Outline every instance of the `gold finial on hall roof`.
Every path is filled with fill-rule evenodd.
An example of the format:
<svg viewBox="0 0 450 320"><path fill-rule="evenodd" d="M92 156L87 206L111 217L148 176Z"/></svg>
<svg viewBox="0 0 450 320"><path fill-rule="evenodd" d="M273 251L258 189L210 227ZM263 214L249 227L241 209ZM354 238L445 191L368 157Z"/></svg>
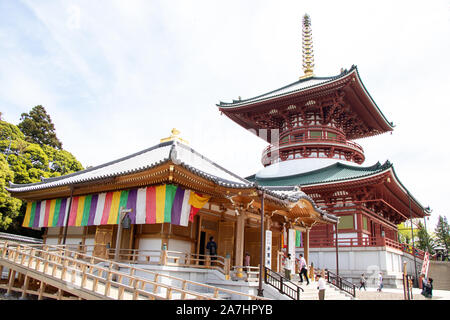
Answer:
<svg viewBox="0 0 450 320"><path fill-rule="evenodd" d="M314 66L314 61L313 44L312 39L311 20L309 15L305 14L303 18L302 41L302 47L303 67L304 75L299 78L302 79L314 76L313 72Z"/></svg>
<svg viewBox="0 0 450 320"><path fill-rule="evenodd" d="M166 138L161 139L160 141L161 143L169 141L173 141L176 140L186 144L190 144L189 143L188 141L183 139L179 137L180 131L175 128L174 127L171 131L171 136Z"/></svg>

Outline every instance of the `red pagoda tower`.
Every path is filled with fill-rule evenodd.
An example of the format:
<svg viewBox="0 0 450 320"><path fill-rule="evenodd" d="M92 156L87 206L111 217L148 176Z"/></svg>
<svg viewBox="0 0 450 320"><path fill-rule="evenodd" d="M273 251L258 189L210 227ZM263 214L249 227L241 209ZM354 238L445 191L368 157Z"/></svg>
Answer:
<svg viewBox="0 0 450 320"><path fill-rule="evenodd" d="M235 100L229 103L221 102L217 105L222 113L241 126L254 132L270 144L263 151L261 160L264 168L254 175L247 178L261 185L274 186L298 186L313 199L317 204L331 213L341 216L337 231L333 225L314 227L310 233L310 247L320 247L335 246L334 239L337 237L341 246L389 246L407 250L397 243L397 224L412 218L422 218L429 213L418 201L413 198L397 177L391 163L377 164L367 167L361 166L365 159L363 148L353 140L374 136L393 130L393 124L387 120L366 89L355 65L335 76L321 77L314 75L314 61L310 17L306 14L303 19L303 65L304 75L298 80L280 88L252 98Z"/></svg>

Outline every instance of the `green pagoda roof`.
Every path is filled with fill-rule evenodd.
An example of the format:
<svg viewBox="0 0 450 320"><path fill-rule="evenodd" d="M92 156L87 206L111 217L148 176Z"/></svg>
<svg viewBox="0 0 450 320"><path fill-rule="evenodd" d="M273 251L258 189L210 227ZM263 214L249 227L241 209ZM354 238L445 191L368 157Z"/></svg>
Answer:
<svg viewBox="0 0 450 320"><path fill-rule="evenodd" d="M329 166L319 169L299 174L286 176L265 178L257 177L256 174L245 178L250 181L256 181L259 185L266 186L303 186L317 184L321 184L333 182L339 182L356 179L367 177L386 170L392 167L392 164L387 160L383 165L379 162L372 166L368 167L352 166L338 162Z"/></svg>

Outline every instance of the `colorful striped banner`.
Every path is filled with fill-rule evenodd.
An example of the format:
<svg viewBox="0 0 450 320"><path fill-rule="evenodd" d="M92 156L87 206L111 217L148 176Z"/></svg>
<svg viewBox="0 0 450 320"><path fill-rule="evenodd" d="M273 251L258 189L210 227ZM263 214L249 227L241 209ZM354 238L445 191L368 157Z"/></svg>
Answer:
<svg viewBox="0 0 450 320"><path fill-rule="evenodd" d="M142 224L171 223L175 225L188 226L189 221L193 221L195 215L208 201L211 197L198 194L174 185L162 185L150 187L80 196L73 196L71 206L69 198L46 200L28 203L23 223L24 227L36 228L43 227L60 227L66 225L66 219L68 215L67 226L83 226L117 224L119 220L119 213L121 208L132 209L129 215L132 224Z"/></svg>

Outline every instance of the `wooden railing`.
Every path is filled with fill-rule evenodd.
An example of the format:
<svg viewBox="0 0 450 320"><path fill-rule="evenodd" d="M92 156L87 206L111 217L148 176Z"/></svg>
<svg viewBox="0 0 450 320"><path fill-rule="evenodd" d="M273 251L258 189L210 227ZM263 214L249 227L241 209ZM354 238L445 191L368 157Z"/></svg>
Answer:
<svg viewBox="0 0 450 320"><path fill-rule="evenodd" d="M300 300L300 292L304 290L299 286L295 284L288 279L268 268L264 266L264 282L269 285L276 289L281 293L286 295L294 300Z"/></svg>
<svg viewBox="0 0 450 320"><path fill-rule="evenodd" d="M69 250L61 246L43 245L23 245L15 243L0 242L0 259L16 264L41 273L48 277L64 281L81 289L88 290L100 299L128 299L132 300L153 299L219 299L220 295L234 295L244 299L266 299L260 297L228 289L220 288L135 267L113 261L87 255L78 251ZM195 292L194 288L205 291L207 293ZM12 285L8 285L8 290L12 290ZM167 282L171 284L162 283L161 281ZM2 270L4 265L0 264Z"/></svg>
<svg viewBox="0 0 450 320"><path fill-rule="evenodd" d="M231 274L233 274L238 278L243 278L245 273L245 280L249 282L255 281L259 281L259 273L260 267L258 266L232 266L231 269Z"/></svg>

